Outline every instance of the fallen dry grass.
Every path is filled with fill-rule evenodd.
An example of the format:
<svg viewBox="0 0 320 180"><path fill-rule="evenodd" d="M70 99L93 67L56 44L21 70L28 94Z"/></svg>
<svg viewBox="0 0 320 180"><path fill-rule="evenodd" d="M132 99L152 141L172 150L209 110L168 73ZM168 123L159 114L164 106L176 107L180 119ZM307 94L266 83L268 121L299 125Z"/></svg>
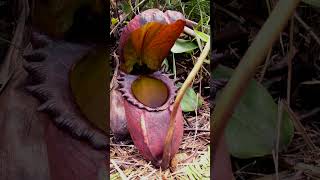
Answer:
<svg viewBox="0 0 320 180"><path fill-rule="evenodd" d="M163 171L154 167L150 162L145 161L133 144L131 143L127 145L123 144L115 144L112 135L110 140L111 144L110 151L110 179L176 179L190 179L198 173L202 174L202 179L209 179L209 173L210 159L209 155L210 133L209 131L210 127L209 118L210 120L210 110L208 102L205 102L198 111L196 116L193 114L185 114L185 129L183 139L179 151L174 159L171 163L170 169Z"/></svg>

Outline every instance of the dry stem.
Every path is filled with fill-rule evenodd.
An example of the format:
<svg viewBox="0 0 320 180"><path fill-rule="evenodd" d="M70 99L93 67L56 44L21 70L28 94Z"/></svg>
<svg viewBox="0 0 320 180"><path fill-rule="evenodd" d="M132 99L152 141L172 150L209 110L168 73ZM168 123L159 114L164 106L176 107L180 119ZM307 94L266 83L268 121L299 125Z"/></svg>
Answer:
<svg viewBox="0 0 320 180"><path fill-rule="evenodd" d="M170 123L169 127L165 141L165 144L161 166L163 169L167 169L169 165L170 159L171 161L172 155L170 154L171 148L171 144L174 130L175 118L182 99L187 89L190 85L198 72L200 69L210 50L210 37L209 39L198 59L198 60L191 71L186 80L185 80L177 94L170 117Z"/></svg>

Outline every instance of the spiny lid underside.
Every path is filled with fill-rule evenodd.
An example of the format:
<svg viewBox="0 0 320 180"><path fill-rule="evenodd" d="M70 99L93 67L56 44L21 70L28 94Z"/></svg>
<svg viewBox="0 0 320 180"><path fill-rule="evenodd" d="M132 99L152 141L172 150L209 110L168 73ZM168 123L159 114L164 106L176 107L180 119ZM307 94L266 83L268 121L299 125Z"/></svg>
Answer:
<svg viewBox="0 0 320 180"><path fill-rule="evenodd" d="M51 116L56 125L66 130L79 139L85 139L96 148L98 149L107 147L107 136L102 131L97 128L83 116L76 104L71 91L69 79L69 74L72 66L84 57L89 52L92 47L73 44L62 41L54 41L43 35L37 33L33 33L32 42L32 49L25 53L24 57L26 61L25 61L24 66L26 70L31 78L31 84L27 85L26 89L39 99L42 104L38 108L39 111L46 112Z"/></svg>

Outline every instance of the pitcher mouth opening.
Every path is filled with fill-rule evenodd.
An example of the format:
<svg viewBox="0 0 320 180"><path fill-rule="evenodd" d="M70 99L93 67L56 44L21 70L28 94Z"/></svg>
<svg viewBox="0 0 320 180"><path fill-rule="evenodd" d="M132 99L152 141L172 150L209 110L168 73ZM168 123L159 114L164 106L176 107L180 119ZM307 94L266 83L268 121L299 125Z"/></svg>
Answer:
<svg viewBox="0 0 320 180"><path fill-rule="evenodd" d="M119 86L120 86L119 90L128 101L132 104L142 109L145 109L149 111L161 111L166 109L173 103L176 94L177 88L174 84L174 81L167 76L159 72L155 72L151 74L147 75L133 75L124 73L120 71L118 78Z"/></svg>
<svg viewBox="0 0 320 180"><path fill-rule="evenodd" d="M169 95L169 90L166 84L160 80L150 76L146 75L142 75L132 82L131 89L133 95L138 101L146 106L153 108L156 108L161 106L166 102Z"/></svg>

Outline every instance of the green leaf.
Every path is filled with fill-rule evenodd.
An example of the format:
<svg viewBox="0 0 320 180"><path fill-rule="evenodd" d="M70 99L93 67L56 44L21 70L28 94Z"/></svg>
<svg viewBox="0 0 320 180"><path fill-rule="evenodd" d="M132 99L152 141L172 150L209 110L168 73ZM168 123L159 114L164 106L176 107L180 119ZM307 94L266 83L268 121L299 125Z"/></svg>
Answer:
<svg viewBox="0 0 320 180"><path fill-rule="evenodd" d="M167 57L166 59L165 57L164 61L163 61L161 66L164 72L169 72L169 65Z"/></svg>
<svg viewBox="0 0 320 180"><path fill-rule="evenodd" d="M303 0L303 2L310 5L314 7L320 8L320 0Z"/></svg>
<svg viewBox="0 0 320 180"><path fill-rule="evenodd" d="M171 49L171 52L174 53L180 53L189 52L197 48L198 48L198 46L189 40L177 39L174 45Z"/></svg>
<svg viewBox="0 0 320 180"><path fill-rule="evenodd" d="M236 108L226 129L226 140L230 153L237 158L247 158L258 157L270 154L275 147L277 136L278 106L274 101L272 97L268 92L261 84L254 80L251 80L245 93L241 98L239 103ZM285 148L292 140L294 129L292 122L287 112L283 111L279 145L280 149ZM213 73L214 79L225 78L229 78L233 70L219 65Z"/></svg>
<svg viewBox="0 0 320 180"><path fill-rule="evenodd" d="M112 18L111 21L112 25L114 25L118 23L120 21L116 18Z"/></svg>
<svg viewBox="0 0 320 180"><path fill-rule="evenodd" d="M195 30L194 31L195 33L202 41L207 42L208 42L210 36L202 32Z"/></svg>
<svg viewBox="0 0 320 180"><path fill-rule="evenodd" d="M186 92L181 102L181 105L182 111L187 112L195 111L198 108L202 106L203 101L201 97L199 95L198 102L197 104L197 95L193 88L189 87ZM180 87L182 86L182 83L178 83L177 86Z"/></svg>

